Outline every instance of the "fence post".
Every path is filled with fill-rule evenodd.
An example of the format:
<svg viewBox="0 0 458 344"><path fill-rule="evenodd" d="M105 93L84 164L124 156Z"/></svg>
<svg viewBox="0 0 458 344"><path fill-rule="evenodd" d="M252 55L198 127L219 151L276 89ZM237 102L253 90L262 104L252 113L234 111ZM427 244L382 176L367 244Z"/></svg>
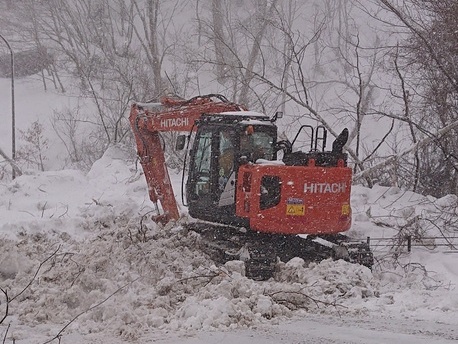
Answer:
<svg viewBox="0 0 458 344"><path fill-rule="evenodd" d="M407 236L407 245L408 251L410 254L411 250L411 236L409 236L411 235Z"/></svg>
<svg viewBox="0 0 458 344"><path fill-rule="evenodd" d="M367 245L370 246L370 236L367 236Z"/></svg>

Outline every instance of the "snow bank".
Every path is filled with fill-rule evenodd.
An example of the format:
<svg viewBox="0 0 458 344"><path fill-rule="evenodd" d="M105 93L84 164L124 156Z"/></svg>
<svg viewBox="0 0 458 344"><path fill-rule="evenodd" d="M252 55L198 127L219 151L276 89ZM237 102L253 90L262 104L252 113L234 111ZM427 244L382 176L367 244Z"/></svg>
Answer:
<svg viewBox="0 0 458 344"><path fill-rule="evenodd" d="M115 221L94 227L84 240L76 240L68 236L40 235L26 234L16 240L1 240L3 260L8 252L21 250L16 255L17 268L14 273L2 274L2 287L10 290L10 295L18 295L29 282L37 270L39 274L30 287L10 304L18 325L36 326L43 323L64 324L92 307L72 324L71 329L80 333L107 332L129 339L135 339L143 333L152 329L181 331L245 327L293 316L300 311L334 314L345 309L349 299L358 299L362 307L356 307L350 312L359 312L363 307L362 299L373 296L377 293L370 271L366 268L342 262L326 261L306 267L302 260L296 259L285 264L285 269L279 269L275 279L267 282L256 282L243 277L243 262L230 262L223 266L217 267L198 249L200 238L197 234L175 229L160 229L151 224L145 236L139 234L141 218L117 217Z"/></svg>

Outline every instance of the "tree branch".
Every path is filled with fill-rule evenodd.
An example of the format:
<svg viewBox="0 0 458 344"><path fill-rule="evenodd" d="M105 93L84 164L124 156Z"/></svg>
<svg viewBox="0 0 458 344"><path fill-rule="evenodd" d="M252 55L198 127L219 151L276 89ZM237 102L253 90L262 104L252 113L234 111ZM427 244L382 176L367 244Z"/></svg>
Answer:
<svg viewBox="0 0 458 344"><path fill-rule="evenodd" d="M54 337L43 343L43 344L47 344L55 340L60 338L64 331L75 321L81 316L86 313L87 313L103 304L116 294L142 277L138 277L132 281L120 287L104 299L98 303L88 308L77 315L66 324Z"/></svg>
<svg viewBox="0 0 458 344"><path fill-rule="evenodd" d="M11 166L15 172L16 176L20 176L23 174L21 170L18 166L15 161L8 157L4 151L0 148L0 156L4 158Z"/></svg>

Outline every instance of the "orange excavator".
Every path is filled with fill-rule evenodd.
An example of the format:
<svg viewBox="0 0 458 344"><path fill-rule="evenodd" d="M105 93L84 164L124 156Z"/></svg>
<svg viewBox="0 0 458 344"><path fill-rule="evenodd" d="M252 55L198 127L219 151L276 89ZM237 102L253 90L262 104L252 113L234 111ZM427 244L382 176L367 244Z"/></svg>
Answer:
<svg viewBox="0 0 458 344"><path fill-rule="evenodd" d="M373 256L368 245L364 242L354 241L342 233L350 229L352 216L350 202L352 171L347 165L347 154L342 151L348 139L348 130L344 129L332 144L332 150L326 152L327 130L323 127L301 126L292 141L278 139L276 121L282 114L278 113L272 118L229 101L222 95L211 94L194 97L188 100L165 98L159 103L133 103L129 119L136 141L138 154L145 175L151 201L156 205L159 213L153 218L158 222L164 223L179 219L180 215L165 160L163 143L160 136L161 132L188 132L178 137L176 149L188 148L183 173L188 170L186 183L182 183L183 204L188 206L189 214L192 218L200 220L188 224L189 228L201 232L206 249L214 259L222 262L232 259L245 259L247 276L257 279L265 279L271 277L278 259L285 261L295 257L316 261L328 258L342 259L372 267ZM298 144L304 145L303 137L307 138L307 152L293 149Z"/></svg>

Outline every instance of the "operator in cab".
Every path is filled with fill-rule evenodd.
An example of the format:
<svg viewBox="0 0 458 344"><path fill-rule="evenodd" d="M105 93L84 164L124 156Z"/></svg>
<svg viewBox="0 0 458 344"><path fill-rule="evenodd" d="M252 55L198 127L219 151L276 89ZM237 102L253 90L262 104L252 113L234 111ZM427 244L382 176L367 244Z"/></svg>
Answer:
<svg viewBox="0 0 458 344"><path fill-rule="evenodd" d="M253 126L249 125L241 135L240 144L240 154L241 158L246 157L247 162L251 162L255 163L258 159L271 160L273 159L273 144L274 140L269 133L262 131L255 131Z"/></svg>

